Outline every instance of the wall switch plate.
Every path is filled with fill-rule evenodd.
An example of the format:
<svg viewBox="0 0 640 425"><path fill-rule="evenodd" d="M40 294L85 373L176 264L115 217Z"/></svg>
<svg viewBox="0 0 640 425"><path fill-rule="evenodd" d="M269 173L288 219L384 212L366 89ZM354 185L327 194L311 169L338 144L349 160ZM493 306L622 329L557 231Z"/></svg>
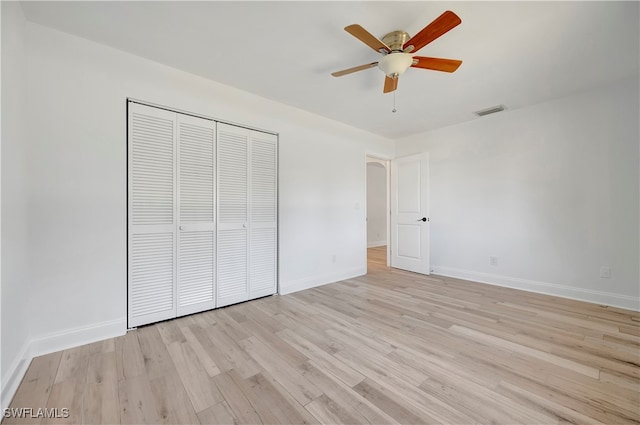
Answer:
<svg viewBox="0 0 640 425"><path fill-rule="evenodd" d="M489 258L489 262L491 266L496 266L498 265L498 261L497 257L493 256L490 256Z"/></svg>
<svg viewBox="0 0 640 425"><path fill-rule="evenodd" d="M609 266L601 266L600 269L600 278L610 278L611 276L611 267Z"/></svg>

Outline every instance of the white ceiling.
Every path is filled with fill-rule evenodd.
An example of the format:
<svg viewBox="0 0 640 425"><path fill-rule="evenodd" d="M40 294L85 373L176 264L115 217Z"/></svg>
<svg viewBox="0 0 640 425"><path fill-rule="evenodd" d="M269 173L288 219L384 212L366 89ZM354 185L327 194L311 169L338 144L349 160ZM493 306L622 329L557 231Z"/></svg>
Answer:
<svg viewBox="0 0 640 425"><path fill-rule="evenodd" d="M28 2L22 4L28 20L58 29L296 107L393 139L456 123L477 119L473 111L501 104L514 109L639 75L639 2L634 2L293 2L117 2ZM463 23L421 50L419 55L463 59L463 65L453 74L411 68L401 77L396 95L397 113L392 113L393 94L382 94L384 74L376 68L337 78L330 76L330 72L378 60L380 55L342 29L349 24L358 23L379 37L393 30L402 29L413 35L446 10L452 10L461 17Z"/></svg>

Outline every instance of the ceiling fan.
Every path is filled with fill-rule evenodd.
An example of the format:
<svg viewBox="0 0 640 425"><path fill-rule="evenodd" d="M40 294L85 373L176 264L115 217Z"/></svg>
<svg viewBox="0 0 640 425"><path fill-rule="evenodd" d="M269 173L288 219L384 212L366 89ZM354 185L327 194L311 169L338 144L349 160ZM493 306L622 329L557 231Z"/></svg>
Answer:
<svg viewBox="0 0 640 425"><path fill-rule="evenodd" d="M409 34L403 31L394 31L384 36L381 40L374 36L358 24L348 25L345 30L383 56L379 61L331 73L333 77L338 77L378 66L386 74L383 92L388 93L396 90L399 76L411 67L447 72L454 72L463 61L458 60L417 56L413 56L414 53L460 24L461 20L456 14L450 11L446 11L413 37L409 38Z"/></svg>

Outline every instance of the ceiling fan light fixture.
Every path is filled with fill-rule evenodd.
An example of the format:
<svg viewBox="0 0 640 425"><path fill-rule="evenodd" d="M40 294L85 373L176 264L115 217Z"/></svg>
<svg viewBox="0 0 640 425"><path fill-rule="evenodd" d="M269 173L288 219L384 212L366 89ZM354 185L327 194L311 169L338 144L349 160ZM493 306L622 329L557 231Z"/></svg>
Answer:
<svg viewBox="0 0 640 425"><path fill-rule="evenodd" d="M392 78L396 78L407 70L411 66L413 62L413 58L410 54L399 52L392 52L381 58L378 63L378 67L388 76Z"/></svg>
<svg viewBox="0 0 640 425"><path fill-rule="evenodd" d="M339 77L378 66L385 74L383 93L393 92L397 89L399 76L405 72L409 67L450 73L456 71L461 64L461 60L415 56L411 55L446 33L461 23L461 19L454 13L450 11L446 11L411 38L407 32L399 30L390 32L380 39L375 36L358 24L347 25L344 30L355 37L378 53L383 55L379 61L346 69L331 73L335 77Z"/></svg>

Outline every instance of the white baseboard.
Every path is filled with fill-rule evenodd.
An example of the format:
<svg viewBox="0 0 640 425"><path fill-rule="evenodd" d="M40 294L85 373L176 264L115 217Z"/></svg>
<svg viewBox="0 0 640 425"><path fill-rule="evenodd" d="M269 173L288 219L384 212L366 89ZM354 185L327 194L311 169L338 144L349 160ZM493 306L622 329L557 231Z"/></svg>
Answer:
<svg viewBox="0 0 640 425"><path fill-rule="evenodd" d="M432 266L432 274L474 281L482 283L556 296L599 304L612 306L636 311L640 311L640 299L630 296L621 295L613 293L572 287L564 285L555 284L524 279L479 272L465 270L441 266Z"/></svg>
<svg viewBox="0 0 640 425"><path fill-rule="evenodd" d="M382 246L388 245L387 244L386 240L381 240L383 241L378 241L368 242L367 247L370 248Z"/></svg>
<svg viewBox="0 0 640 425"><path fill-rule="evenodd" d="M7 372L7 376L2 376L2 388L0 400L2 409L8 407L31 362L32 358L38 356L110 338L126 334L126 319L117 319L115 320L98 323L39 336L26 341L24 346Z"/></svg>
<svg viewBox="0 0 640 425"><path fill-rule="evenodd" d="M126 319L123 318L65 330L57 332L38 336L32 339L32 344L31 351L34 357L102 340L126 334Z"/></svg>
<svg viewBox="0 0 640 425"><path fill-rule="evenodd" d="M30 364L32 357L30 348L31 344L31 340L26 340L23 346L7 371L6 376L2 376L2 388L0 398L1 408L4 413L4 408L8 407Z"/></svg>
<svg viewBox="0 0 640 425"><path fill-rule="evenodd" d="M283 295L307 289L352 278L366 274L366 267L359 267L351 269L344 270L334 273L321 276L317 276L286 282L280 282L280 287L279 294Z"/></svg>

